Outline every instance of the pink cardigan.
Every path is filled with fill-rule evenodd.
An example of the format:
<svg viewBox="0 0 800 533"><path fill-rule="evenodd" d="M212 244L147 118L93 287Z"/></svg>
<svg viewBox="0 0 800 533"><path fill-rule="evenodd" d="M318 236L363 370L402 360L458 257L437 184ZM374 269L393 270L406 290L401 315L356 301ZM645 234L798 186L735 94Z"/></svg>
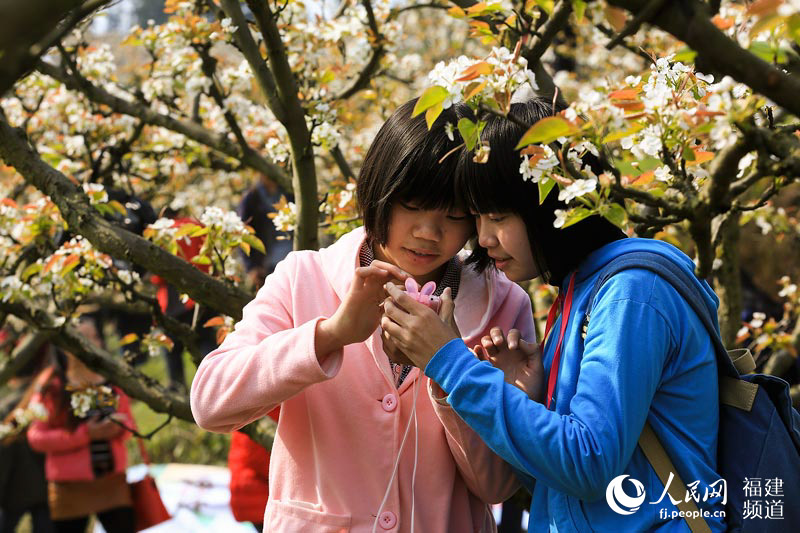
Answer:
<svg viewBox="0 0 800 533"><path fill-rule="evenodd" d="M27 432L27 437L32 449L45 454L45 473L48 481L87 481L95 479L92 469L89 444L90 440L86 423L80 423L72 432L61 424L66 417L64 413L55 413L52 395L37 393L31 401L43 403L49 412L49 420L33 422ZM132 435L125 429L115 438L110 441L114 464L114 473L126 472L127 464L127 454L125 442ZM118 412L126 416L125 426L134 427L129 398L118 387L113 388L119 396ZM59 381L54 381L46 390L56 393L62 386Z"/></svg>
<svg viewBox="0 0 800 533"><path fill-rule="evenodd" d="M265 516L265 531L286 533L307 532L370 532L388 484L412 406L415 382L425 380L416 405L419 435L416 480L413 492L415 531L422 533L496 531L488 503L504 501L518 486L510 467L492 452L443 400L437 400L428 379L415 368L397 390L378 330L364 343L350 345L330 355L321 367L314 351L314 334L317 321L333 314L349 289L364 238L363 229L356 229L324 250L294 252L281 262L254 299L244 308L243 318L219 348L207 355L197 371L191 389L191 407L198 425L212 431L229 432L263 416L280 403L282 409L272 453L269 500ZM456 321L469 347L494 326L521 328L524 338L534 338L530 301L525 292L498 272L479 274L465 266L456 300ZM410 531L415 441L413 422L386 505L381 509L378 532Z"/></svg>

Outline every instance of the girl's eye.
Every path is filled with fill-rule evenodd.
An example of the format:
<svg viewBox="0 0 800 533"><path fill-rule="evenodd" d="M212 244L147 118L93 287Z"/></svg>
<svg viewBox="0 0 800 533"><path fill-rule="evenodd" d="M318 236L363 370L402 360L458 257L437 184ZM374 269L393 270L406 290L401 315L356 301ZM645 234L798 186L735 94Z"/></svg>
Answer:
<svg viewBox="0 0 800 533"><path fill-rule="evenodd" d="M451 220L458 221L462 221L473 217L470 215L447 215L447 218Z"/></svg>
<svg viewBox="0 0 800 533"><path fill-rule="evenodd" d="M506 217L507 216L501 215L489 215L489 220L496 223L502 222Z"/></svg>
<svg viewBox="0 0 800 533"><path fill-rule="evenodd" d="M411 211L419 211L419 208L405 203L403 202L399 202L399 205L406 210Z"/></svg>

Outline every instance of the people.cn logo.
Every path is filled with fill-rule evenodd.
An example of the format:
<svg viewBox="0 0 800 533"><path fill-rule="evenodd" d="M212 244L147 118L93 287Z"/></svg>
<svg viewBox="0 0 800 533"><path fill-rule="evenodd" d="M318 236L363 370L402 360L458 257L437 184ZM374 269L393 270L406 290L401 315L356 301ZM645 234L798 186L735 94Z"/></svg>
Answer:
<svg viewBox="0 0 800 533"><path fill-rule="evenodd" d="M630 515L636 512L640 508L646 497L645 491L642 483L634 478L629 479L635 490L635 496L629 496L622 487L623 482L630 476L626 475L620 475L612 480L609 484L606 491L606 497L609 507L616 513L622 515Z"/></svg>

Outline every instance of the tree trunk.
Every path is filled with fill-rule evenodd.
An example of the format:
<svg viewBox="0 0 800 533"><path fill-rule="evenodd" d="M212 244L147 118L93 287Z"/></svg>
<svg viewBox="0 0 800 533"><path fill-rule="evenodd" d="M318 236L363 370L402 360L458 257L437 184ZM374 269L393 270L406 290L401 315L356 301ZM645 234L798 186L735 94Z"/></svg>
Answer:
<svg viewBox="0 0 800 533"><path fill-rule="evenodd" d="M739 249L740 235L740 213L735 213L715 220L716 229L719 233L716 240L718 244L716 257L722 261L720 267L715 269L714 288L719 298L720 302L718 313L722 340L726 346L733 346L737 332L741 326L742 296Z"/></svg>

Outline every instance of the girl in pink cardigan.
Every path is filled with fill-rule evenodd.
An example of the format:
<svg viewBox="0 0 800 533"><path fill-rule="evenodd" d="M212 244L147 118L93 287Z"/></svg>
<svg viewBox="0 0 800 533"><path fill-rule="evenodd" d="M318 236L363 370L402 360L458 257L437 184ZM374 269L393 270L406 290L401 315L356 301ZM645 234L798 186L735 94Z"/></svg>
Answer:
<svg viewBox="0 0 800 533"><path fill-rule="evenodd" d="M444 111L429 132L423 116L410 118L415 100L400 107L381 128L366 155L357 183L357 199L365 223L324 250L293 252L277 266L220 347L209 354L198 369L192 385L191 406L198 425L211 431L229 432L248 424L281 404L281 415L272 452L269 495L263 530L273 532L488 532L497 530L488 503L502 502L518 487L510 468L487 448L449 407L442 391L414 367L389 362L386 352L392 352L394 361L403 359L390 344L384 344L379 327L385 282L413 277L419 284L435 280L444 313L451 313L467 345L475 345L494 326L522 329L530 339L534 335L529 297L501 273L479 274L456 255L474 233L474 222L456 201L453 182L455 158L445 156L462 142L455 131L451 141L444 126L456 122L452 108Z"/></svg>

